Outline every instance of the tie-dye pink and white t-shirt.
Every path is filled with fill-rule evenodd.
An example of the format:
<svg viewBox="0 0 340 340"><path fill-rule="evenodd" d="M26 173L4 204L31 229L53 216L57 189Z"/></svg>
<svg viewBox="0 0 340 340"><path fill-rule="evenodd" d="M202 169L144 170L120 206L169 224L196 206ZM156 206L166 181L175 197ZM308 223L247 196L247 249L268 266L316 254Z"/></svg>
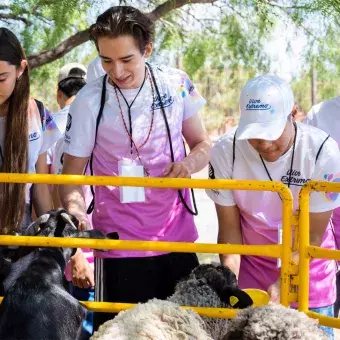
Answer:
<svg viewBox="0 0 340 340"><path fill-rule="evenodd" d="M273 180L287 184L290 176L292 181L290 187L294 200L294 213L298 209L299 193L303 184L309 180L336 181L340 178L340 152L336 143L331 137L325 142L316 162L316 158L320 147L327 137L323 131L298 122L297 127L296 145L292 169L291 164L293 147L275 162L264 162ZM209 197L216 203L223 206L232 206L237 205L240 210L241 224L243 244L252 245L278 244L278 229L282 222L282 204L278 193L265 191L219 190L206 190ZM233 141L235 128L223 136L212 148L211 159L210 177L218 179L259 180L269 180L265 169L257 152L247 140L237 140L235 150L235 162L233 167ZM314 259L310 265L310 293L309 304L310 308L315 308L328 306L334 303L336 294L335 279L335 262L330 260ZM265 290L279 278L279 270L276 259L266 257L248 256L242 256L239 277L239 283L242 288L256 288ZM313 192L310 197L310 213L317 213L330 211L340 206L339 194L331 193ZM324 234L321 246L328 249L335 249L335 243L330 223Z"/></svg>
<svg viewBox="0 0 340 340"><path fill-rule="evenodd" d="M151 85L150 77L147 78L142 88L123 90L118 96L122 111L121 113L114 88L107 80L105 104L95 143L96 120L99 112L103 80L103 76L89 83L79 92L71 106L66 131L64 152L77 157L89 157L93 151L93 160L94 174L103 176L118 175L118 160L131 159L138 161L135 148L131 148L130 139L124 125L123 118L129 129L129 120L128 109L122 94L130 105L133 101L131 109L132 136L137 147L144 143L152 125L149 141L139 151L144 167L148 169L151 177L162 177L165 167L171 162L170 145L165 122L161 109L163 105L169 126L175 161L181 161L185 156L182 135L183 121L197 114L205 102L188 77L183 71L163 66L152 66L158 86L160 97ZM101 231L105 234L116 231L122 240L141 240L194 242L198 237L193 217L184 207L176 189L145 188L146 201L142 203L120 203L120 187L98 186L95 189L95 208L93 214L93 228ZM151 251L120 251L96 252L95 257L135 257L154 256L162 253ZM190 205L190 195L188 190L182 190L185 201ZM151 125L152 112L154 112L154 121ZM140 90L139 95L134 99Z"/></svg>

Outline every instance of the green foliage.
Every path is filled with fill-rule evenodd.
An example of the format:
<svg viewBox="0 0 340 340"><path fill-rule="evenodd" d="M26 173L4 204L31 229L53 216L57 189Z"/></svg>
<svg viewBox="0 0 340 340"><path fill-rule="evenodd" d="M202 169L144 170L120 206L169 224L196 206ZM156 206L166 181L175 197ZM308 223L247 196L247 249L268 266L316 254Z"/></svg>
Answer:
<svg viewBox="0 0 340 340"><path fill-rule="evenodd" d="M56 100L57 83L58 75L60 68L66 64L72 62L79 62L86 66L94 59L97 54L97 52L93 44L89 42L78 47L64 57L41 67L34 69L31 73L31 95L37 99L41 100L48 107L51 112L55 112L59 110ZM84 54L84 49L87 53Z"/></svg>
<svg viewBox="0 0 340 340"><path fill-rule="evenodd" d="M202 96L207 100L207 104L203 108L201 112L206 126L209 132L219 129L226 121L226 117L232 117L237 123L239 116L239 97L241 89L248 79L253 76L253 72L245 70L241 67L234 73L238 76L232 76L232 71L227 69L213 68L207 67L196 72L192 79Z"/></svg>
<svg viewBox="0 0 340 340"><path fill-rule="evenodd" d="M54 1L48 0L11 0L11 12L18 16L26 18L29 22L22 31L22 35L23 45L28 55L36 53L41 50L53 47L71 34L87 26L86 17L90 4L90 0L58 0Z"/></svg>
<svg viewBox="0 0 340 340"><path fill-rule="evenodd" d="M200 10L195 11L192 3L179 9L175 0L173 0L173 9L156 22L155 59L163 51L181 63L183 68L192 78L208 101L204 113L209 128L216 128L224 122L226 115L237 118L239 91L246 80L258 73L267 72L270 68L270 61L262 48L279 22L288 28L295 27L297 33L305 32L308 42L303 57L305 65L303 71L293 82L294 93L300 106L306 111L311 107L310 71L312 63L316 67L318 75L318 101L326 99L339 94L340 58L340 48L338 43L340 35L340 0L230 0L217 2L214 6L208 4L202 5ZM43 50L52 48L73 34L88 27L93 21L95 17L110 5L130 5L135 6L146 12L152 12L159 4L164 4L167 0L4 0L8 7L0 5L0 21L2 13L10 13L27 21L25 25L20 19L6 23L19 36L28 55L36 54ZM53 110L57 109L55 100L56 82L59 68L67 62L78 61L86 65L97 54L92 44L88 43L76 48L63 58L32 71L32 94L42 100Z"/></svg>

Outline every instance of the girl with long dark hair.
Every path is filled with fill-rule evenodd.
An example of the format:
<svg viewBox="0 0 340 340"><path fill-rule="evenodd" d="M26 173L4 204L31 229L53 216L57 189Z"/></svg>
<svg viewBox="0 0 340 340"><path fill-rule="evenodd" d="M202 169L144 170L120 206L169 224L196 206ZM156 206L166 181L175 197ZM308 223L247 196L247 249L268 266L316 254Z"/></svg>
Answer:
<svg viewBox="0 0 340 340"><path fill-rule="evenodd" d="M46 150L60 137L60 133L50 115L42 103L30 98L29 73L28 63L22 47L16 36L9 30L5 28L0 28L0 171L4 173L47 173L46 158ZM0 234L6 234L21 233L31 222L31 212L32 202L38 216L48 210L52 209L52 202L47 185L41 184L32 186L31 184L0 183Z"/></svg>

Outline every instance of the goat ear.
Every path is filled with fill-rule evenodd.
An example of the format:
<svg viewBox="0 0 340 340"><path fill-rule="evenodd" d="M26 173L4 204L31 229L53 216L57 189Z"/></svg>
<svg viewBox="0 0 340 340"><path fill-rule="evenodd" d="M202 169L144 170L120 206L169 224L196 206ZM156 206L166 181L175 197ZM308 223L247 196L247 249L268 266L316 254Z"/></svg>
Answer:
<svg viewBox="0 0 340 340"><path fill-rule="evenodd" d="M232 287L228 287L224 290L223 295L224 295L222 300L228 303L229 303L232 308L241 309L243 309L253 305L253 301L251 297L245 292L238 288Z"/></svg>

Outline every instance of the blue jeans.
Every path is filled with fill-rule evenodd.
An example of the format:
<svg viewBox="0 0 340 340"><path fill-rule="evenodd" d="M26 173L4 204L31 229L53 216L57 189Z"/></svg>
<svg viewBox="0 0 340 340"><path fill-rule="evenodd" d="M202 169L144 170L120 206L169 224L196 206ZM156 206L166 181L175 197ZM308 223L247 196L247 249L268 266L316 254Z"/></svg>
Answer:
<svg viewBox="0 0 340 340"><path fill-rule="evenodd" d="M313 312L321 314L326 316L333 317L334 317L334 305L330 305L330 306L315 308L313 308L309 309ZM327 335L329 340L334 340L334 329L329 327L321 326L318 327Z"/></svg>
<svg viewBox="0 0 340 340"><path fill-rule="evenodd" d="M81 301L94 301L94 288L85 289L77 287L72 284L72 282L69 282L69 292L72 296ZM86 318L83 322L81 335L79 339L80 340L87 340L92 336L93 332L93 312L88 310L86 314Z"/></svg>

